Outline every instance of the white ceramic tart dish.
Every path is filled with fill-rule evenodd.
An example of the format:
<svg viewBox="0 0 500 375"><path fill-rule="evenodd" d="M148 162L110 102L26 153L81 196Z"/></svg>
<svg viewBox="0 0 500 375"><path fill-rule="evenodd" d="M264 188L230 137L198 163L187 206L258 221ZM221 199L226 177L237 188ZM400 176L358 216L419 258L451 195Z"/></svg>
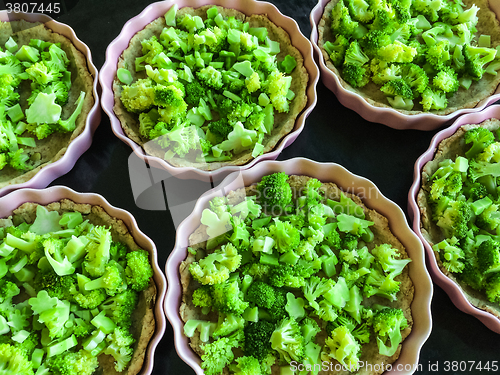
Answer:
<svg viewBox="0 0 500 375"><path fill-rule="evenodd" d="M423 249L421 243L408 226L400 208L383 196L373 183L361 177L352 174L339 165L331 163L319 163L301 158L280 162L263 162L252 168L230 175L217 187L203 195L197 203L193 212L178 228L175 247L167 261L166 269L169 287L165 303L165 311L174 329L175 345L180 357L200 375L204 373L200 365L199 349L197 340L191 342L184 334L183 328L185 319L193 312L190 308L190 296L184 293L190 289L190 275L186 276L186 258L189 259L187 248L204 236L204 225L200 226L201 215L211 199L220 195L237 196L233 192L251 185L260 181L262 177L277 172L283 172L290 176L297 175L290 181L304 181L303 176L315 178L324 183L324 187L338 193L339 189L345 193L357 195L354 199L365 206L371 218L381 218L375 220L379 225L387 220L385 229L373 229L378 234L387 230L394 235L393 239L400 244L412 260L408 266L408 283L401 283L409 289L400 291L401 307L407 303L408 308L405 313L412 321L411 332L403 342L399 356L383 360L379 358L377 349L361 358L369 362L371 357L380 363L392 363L392 372L399 374L413 374L412 365L418 364L420 349L430 333L431 326L430 309L430 300L432 293L432 285L425 267ZM376 369L365 366L359 373L369 374L380 373L387 369L383 366ZM279 368L273 368L273 373L279 373ZM339 373L326 371L321 373Z"/></svg>
<svg viewBox="0 0 500 375"><path fill-rule="evenodd" d="M41 190L31 189L20 189L0 198L0 227L6 227L24 222L30 223L34 220L38 205L45 206L49 212L56 211L61 215L65 212L80 212L84 219L95 225L103 225L110 228L113 241L118 241L126 245L130 251L142 249L149 253L149 260L153 270L153 275L149 280L149 286L139 293L137 305L132 314L132 324L131 333L135 340L131 360L122 372L116 372L114 365L114 360L110 355L100 354L99 358L99 367L95 373L110 374L146 375L152 373L153 369L154 352L165 330L166 322L162 307L166 288L165 276L158 266L157 261L157 251L153 242L139 229L133 216L128 212L110 205L104 198L97 194L85 193L78 193L66 187L56 186Z"/></svg>
<svg viewBox="0 0 500 375"><path fill-rule="evenodd" d="M100 120L99 96L97 91L98 75L97 70L93 63L90 50L75 34L71 27L53 20L42 14L31 14L15 13L9 14L5 11L0 11L0 17L2 32L0 38L2 45L12 34L19 44L27 44L31 38L60 43L70 61L69 69L72 77L72 86L70 90L68 103L63 106L62 113L62 119L67 119L76 107L75 103L81 91L86 92L82 111L77 119L75 131L68 133L55 133L42 140L36 139L36 147L29 152L33 154L40 154L40 160L35 164L33 169L26 172L20 172L8 166L0 171L0 196L4 195L14 189L23 187L42 188L58 177L68 172L74 165L79 157L91 146L92 136ZM9 21L16 22L14 35ZM34 23L39 23L38 27L31 27ZM21 108L25 105L21 101Z"/></svg>
<svg viewBox="0 0 500 375"><path fill-rule="evenodd" d="M416 161L414 169L414 181L409 192L408 203L409 213L413 220L413 228L424 244L427 257L429 270L434 281L443 288L457 308L466 313L474 316L495 332L500 333L500 309L498 305L488 301L484 291L479 292L468 286L455 275L447 270L436 252L432 250L432 245L441 241L444 237L442 231L431 219L431 214L428 197L429 183L427 182L428 178L437 168L437 161L458 156L463 156L467 147L462 139L465 131L483 124L489 128L498 129L500 119L500 106L494 105L481 112L462 116L450 127L438 133L434 136L428 149Z"/></svg>
<svg viewBox="0 0 500 375"><path fill-rule="evenodd" d="M396 129L408 129L431 130L451 124L454 119L464 114L478 112L497 101L500 97L499 76L483 75L483 81L475 82L467 91L462 88L457 91L456 95L448 99L448 107L443 110L430 112L397 110L391 107L380 90L373 90L374 84L370 84L360 89L354 88L342 79L338 70L332 63L323 47L326 41L332 38L330 30L330 22L327 12L331 11L336 0L320 0L311 12L310 19L312 30L310 38L317 56L323 82L337 97L343 105L355 111L368 121L383 124ZM492 48L500 44L500 4L495 1L482 0L478 1L468 0L463 3L469 6L474 3L485 10L478 11L479 22L476 35L487 34L491 35Z"/></svg>
<svg viewBox="0 0 500 375"><path fill-rule="evenodd" d="M151 34L155 27L163 28L164 22L163 17L175 2L168 1L156 3L149 6L138 16L128 21L120 34L108 47L106 62L101 71L101 82L103 89L103 108L110 117L114 133L131 147L139 157L176 175L188 173L194 176L218 176L223 177L232 171L252 166L260 160L275 159L282 149L292 143L302 130L306 118L316 103L316 84L319 77L319 72L312 56L312 45L301 33L296 22L290 18L285 16L272 4L258 1L236 1L220 0L209 3L198 1L187 0L175 3L179 6L178 15L188 11L206 18L206 9L214 5L218 6L222 14L235 15L241 19L247 18L253 26L264 26L270 30L270 35L281 43L283 56L278 55L278 60L288 53L296 57L298 64L291 74L293 78L291 87L298 92L291 102L289 113L281 113L275 116L275 125L271 134L263 139L264 153L254 159L251 155L252 150L242 152L234 156L231 161L223 162L198 163L175 157L167 161L163 160L165 151L151 145L155 142L149 142L138 133L138 116L126 112L117 97L121 91L116 79L117 68L123 66L140 48L134 47L138 42L138 36Z"/></svg>

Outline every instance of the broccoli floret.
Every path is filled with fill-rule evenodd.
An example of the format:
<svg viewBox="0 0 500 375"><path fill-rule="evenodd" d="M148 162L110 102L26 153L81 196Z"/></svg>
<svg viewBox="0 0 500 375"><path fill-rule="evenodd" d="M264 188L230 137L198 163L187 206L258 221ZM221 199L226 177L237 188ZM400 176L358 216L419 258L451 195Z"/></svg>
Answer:
<svg viewBox="0 0 500 375"><path fill-rule="evenodd" d="M123 269L118 263L114 261L110 261L105 267L104 274L100 277L92 280L85 284L85 290L89 291L97 289L104 288L108 295L113 296L118 293L122 291L126 288L125 279L123 273Z"/></svg>
<svg viewBox="0 0 500 375"><path fill-rule="evenodd" d="M204 285L209 284L211 285L225 282L229 277L229 273L235 271L240 265L242 256L238 252L234 245L230 244L226 244L200 260L191 264L189 270L195 279Z"/></svg>
<svg viewBox="0 0 500 375"><path fill-rule="evenodd" d="M428 86L422 94L422 99L421 103L424 111L436 110L440 110L446 108L448 101L445 93L440 90L436 89L432 89Z"/></svg>
<svg viewBox="0 0 500 375"><path fill-rule="evenodd" d="M152 79L147 78L145 79L140 79L130 85L123 86L120 98L127 111L138 113L146 111L152 107L155 96L155 92Z"/></svg>
<svg viewBox="0 0 500 375"><path fill-rule="evenodd" d="M481 179L480 181L485 183L489 192L491 189L491 193L495 194L496 186L496 178L500 176L500 163L491 163L482 161L470 160L468 172L468 176L471 180L475 182L476 180ZM485 178L490 180L489 184L493 184L493 188L489 189L487 181L483 180Z"/></svg>
<svg viewBox="0 0 500 375"><path fill-rule="evenodd" d="M411 88L408 84L404 79L394 79L396 80L391 80L386 83L381 87L381 91L385 94L389 96L399 96L406 99L413 99L414 95Z"/></svg>
<svg viewBox="0 0 500 375"><path fill-rule="evenodd" d="M476 224L483 229L494 231L500 226L500 214L498 210L499 206L496 204L492 204L482 211L480 215L476 216Z"/></svg>
<svg viewBox="0 0 500 375"><path fill-rule="evenodd" d="M140 65L144 62L148 64L152 65L156 62L156 57L163 51L163 47L160 43L154 34L150 39L146 39L141 41L142 48L142 52L143 56L137 57L135 61L135 65L136 71L140 71L145 69L143 65Z"/></svg>
<svg viewBox="0 0 500 375"><path fill-rule="evenodd" d="M87 247L87 253L84 264L85 269L92 277L101 277L104 273L106 264L109 262L110 256L110 247L112 242L110 229L103 226L95 226L87 236L90 241Z"/></svg>
<svg viewBox="0 0 500 375"><path fill-rule="evenodd" d="M358 27L358 22L352 20L350 15L349 10L345 5L343 1L339 1L334 7L331 12L331 19L332 21L331 28L334 35L340 34L349 39Z"/></svg>
<svg viewBox="0 0 500 375"><path fill-rule="evenodd" d="M366 23L372 20L374 16L373 12L370 8L370 4L365 0L350 0L347 4L351 15L353 19L357 21Z"/></svg>
<svg viewBox="0 0 500 375"><path fill-rule="evenodd" d="M471 148L465 152L468 159L472 159L478 154L495 141L494 134L487 129L482 127L478 127L471 129L467 130L464 135L464 140L466 144L472 143Z"/></svg>
<svg viewBox="0 0 500 375"><path fill-rule="evenodd" d="M370 68L373 74L372 79L375 84L382 85L389 81L397 79L401 79L403 77L402 66L401 64L389 64L385 62L381 62L375 57L370 64Z"/></svg>
<svg viewBox="0 0 500 375"><path fill-rule="evenodd" d="M380 49L392 43L390 35L385 32L381 30L374 29L369 31L362 39L361 42L363 47L363 51L365 51L368 56L373 57L377 57Z"/></svg>
<svg viewBox="0 0 500 375"><path fill-rule="evenodd" d="M486 295L489 301L496 303L500 302L500 273L496 272L486 278L486 280L484 284L485 288Z"/></svg>
<svg viewBox="0 0 500 375"><path fill-rule="evenodd" d="M442 216L437 219L437 224L444 232L447 238L455 237L459 239L465 237L469 229L468 227L468 223L472 216L472 212L469 204L463 201L450 201Z"/></svg>
<svg viewBox="0 0 500 375"><path fill-rule="evenodd" d="M386 62L407 63L411 63L417 54L417 50L410 46L404 44L397 40L392 43L382 47L379 51L378 55L379 59Z"/></svg>
<svg viewBox="0 0 500 375"><path fill-rule="evenodd" d="M127 289L121 293L109 298L103 302L99 307L101 310L105 311L106 315L107 316L112 319L115 324L120 327L128 329L132 325L131 317L136 307L138 300L138 293L130 289Z"/></svg>
<svg viewBox="0 0 500 375"><path fill-rule="evenodd" d="M84 285L91 280L87 277L77 273L78 289L76 285L71 286L70 292L73 296L74 299L79 306L84 309L93 309L99 306L108 297L104 289L98 289L90 291L85 291Z"/></svg>
<svg viewBox="0 0 500 375"><path fill-rule="evenodd" d="M441 40L433 45L429 46L426 52L426 60L434 69L438 70L442 70L449 65L451 59L450 50L450 44L448 40Z"/></svg>
<svg viewBox="0 0 500 375"><path fill-rule="evenodd" d="M464 252L457 244L458 240L456 238L452 238L448 240L445 240L433 246L433 249L437 251L444 250L440 255L443 262L443 266L450 272L458 273L462 272L464 266L464 260L465 256Z"/></svg>
<svg viewBox="0 0 500 375"><path fill-rule="evenodd" d="M71 293L70 291L77 281L73 275L59 276L51 270L49 270L45 272L37 272L34 281L33 286L37 292L41 290L46 290L51 297L56 297L60 299L66 299L71 300Z"/></svg>
<svg viewBox="0 0 500 375"><path fill-rule="evenodd" d="M206 375L219 375L227 365L231 363L234 359L234 354L232 349L240 346L244 336L242 331L237 331L236 333L228 337L222 337L210 344L200 345L200 348L205 352L201 357L202 362L201 366Z"/></svg>
<svg viewBox="0 0 500 375"><path fill-rule="evenodd" d="M212 296L213 308L221 312L225 313L232 314L232 313L241 315L244 311L250 304L242 299L243 293L241 292L237 281L235 281L216 284L212 288Z"/></svg>
<svg viewBox="0 0 500 375"><path fill-rule="evenodd" d="M77 352L66 352L50 359L50 370L57 375L70 375L75 374L88 375L92 375L99 365L97 357L92 355L89 351L84 350L80 350Z"/></svg>
<svg viewBox="0 0 500 375"><path fill-rule="evenodd" d="M237 364L232 366L231 365L231 369L235 375L263 375L263 374L259 360L257 358L250 356L243 356L236 359Z"/></svg>
<svg viewBox="0 0 500 375"><path fill-rule="evenodd" d="M227 31L223 28L219 28L218 26L214 26L203 30L198 34L205 37L205 44L212 53L217 53L227 46Z"/></svg>
<svg viewBox="0 0 500 375"><path fill-rule="evenodd" d="M288 208L292 201L292 191L288 181L288 176L282 172L278 172L263 177L261 181L257 186L259 194L257 198L262 207L266 210L270 209L271 211L275 208L279 208L283 212L287 212Z"/></svg>
<svg viewBox="0 0 500 375"><path fill-rule="evenodd" d="M213 304L211 287L208 285L202 285L201 287L196 289L193 293L192 297L192 301L194 305L199 307L206 308L211 308Z"/></svg>
<svg viewBox="0 0 500 375"><path fill-rule="evenodd" d="M206 88L202 86L198 80L194 80L191 82L186 83L185 88L186 94L185 101L190 105L194 106L198 106L201 98L205 98L206 96Z"/></svg>
<svg viewBox="0 0 500 375"><path fill-rule="evenodd" d="M115 360L115 365L114 367L117 372L122 372L127 366L132 359L133 349L132 345L135 341L130 332L122 328L117 327L113 332L106 337L106 341L108 345L104 351L104 354L112 355Z"/></svg>
<svg viewBox="0 0 500 375"><path fill-rule="evenodd" d="M488 274L494 272L498 272L500 269L500 243L490 238L479 245L477 249L477 264L480 271L484 274Z"/></svg>
<svg viewBox="0 0 500 375"><path fill-rule="evenodd" d="M457 91L459 87L459 82L457 74L453 69L449 67L445 67L444 69L439 71L433 79L433 85L439 89L447 93L453 93Z"/></svg>
<svg viewBox="0 0 500 375"><path fill-rule="evenodd" d="M347 38L339 34L335 39L334 43L327 41L324 45L325 50L328 52L330 58L335 66L340 67L343 63L345 57L345 53L350 44ZM364 47L367 48L369 47Z"/></svg>
<svg viewBox="0 0 500 375"><path fill-rule="evenodd" d="M392 301L396 300L396 295L399 290L399 282L394 280L395 275L391 274L384 274L383 270L378 267L373 267L365 280L365 284L363 290L363 294L367 297L374 295L384 297Z"/></svg>
<svg viewBox="0 0 500 375"><path fill-rule="evenodd" d="M350 331L346 326L339 326L332 331L325 341L325 350L322 355L322 360L329 360L329 358L335 359L350 371L355 371L359 368L359 364L358 364L361 347Z"/></svg>
<svg viewBox="0 0 500 375"><path fill-rule="evenodd" d="M369 60L368 56L366 56L366 55L361 48L360 44L356 41L352 41L347 49L345 53L344 64L351 64L361 66L365 65Z"/></svg>
<svg viewBox="0 0 500 375"><path fill-rule="evenodd" d="M376 259L381 265L384 271L389 273L394 276L400 275L403 269L412 259L397 259L400 255L397 249L393 247L389 244L381 244L373 247L372 253Z"/></svg>
<svg viewBox="0 0 500 375"><path fill-rule="evenodd" d="M220 118L220 119L216 121L212 121L208 124L208 128L211 134L212 134L216 137L217 141L222 141L226 139L231 131L233 131L233 126L228 122L227 118L223 117ZM219 143L221 142L216 142Z"/></svg>
<svg viewBox="0 0 500 375"><path fill-rule="evenodd" d="M455 171L451 169L445 173L441 176L435 175L437 177L432 182L430 196L433 201L437 201L444 196L449 197L455 199L462 189L463 181L461 172Z"/></svg>
<svg viewBox="0 0 500 375"><path fill-rule="evenodd" d="M344 64L342 68L342 78L353 87L362 87L366 85L369 81L369 72L367 68L363 66L352 64Z"/></svg>
<svg viewBox="0 0 500 375"><path fill-rule="evenodd" d="M436 22L439 18L439 12L444 5L445 2L438 0L414 0L411 6L413 10L419 13L424 15L428 20L432 22Z"/></svg>
<svg viewBox="0 0 500 375"><path fill-rule="evenodd" d="M483 289L484 275L480 271L478 267L476 257L469 256L464 259L464 266L462 270L458 275L461 280L474 289L479 290Z"/></svg>
<svg viewBox="0 0 500 375"><path fill-rule="evenodd" d="M263 84L263 88L265 92L269 95L271 102L275 110L281 113L288 112L289 108L289 103L287 97L288 91L290 87L291 81L291 76L286 76L281 72L274 70L268 75L266 80Z"/></svg>
<svg viewBox="0 0 500 375"><path fill-rule="evenodd" d="M475 47L468 44L462 49L465 63L465 72L469 74L475 81L481 79L485 71L485 65L494 60L497 52L497 50L493 48L479 47Z"/></svg>
<svg viewBox="0 0 500 375"><path fill-rule="evenodd" d="M151 265L149 261L149 253L144 249L128 252L126 256L127 261L127 265L125 269L125 273L127 284L133 289L137 291L142 291L148 287L150 278L153 276L153 271Z"/></svg>
<svg viewBox="0 0 500 375"><path fill-rule="evenodd" d="M162 86L164 85L156 85L154 89L154 98L153 103L160 107L157 112L160 114L162 121L168 124L177 122L182 120L186 113L187 108L187 104L184 100L184 95L181 89L180 89L174 85Z"/></svg>
<svg viewBox="0 0 500 375"><path fill-rule="evenodd" d="M252 283L247 291L246 298L247 301L253 303L258 306L263 308L270 309L275 303L276 297L276 293L275 288L266 283L260 281L256 281Z"/></svg>
<svg viewBox="0 0 500 375"><path fill-rule="evenodd" d="M211 88L216 89L221 89L223 85L221 72L217 70L211 66L208 66L196 72L197 78L205 85Z"/></svg>
<svg viewBox="0 0 500 375"><path fill-rule="evenodd" d="M31 363L28 357L24 351L20 348L13 346L9 344L0 344L0 361L1 365L0 370L5 374L28 375L32 375L34 374Z"/></svg>
<svg viewBox="0 0 500 375"><path fill-rule="evenodd" d="M56 98L56 103L60 105L64 105L67 102L68 98L68 88L64 82L60 81L55 81L46 86L46 87L43 91L44 93L49 94L55 94Z"/></svg>
<svg viewBox="0 0 500 375"><path fill-rule="evenodd" d="M293 360L299 362L303 359L305 354L304 350L305 342L298 322L293 318L284 318L276 327L270 339L272 349L277 351L282 361L289 363Z"/></svg>
<svg viewBox="0 0 500 375"><path fill-rule="evenodd" d="M280 263L278 266L272 267L269 277L269 283L274 286L279 287L300 288L304 286L307 278L312 277L310 276L318 271L310 267L306 267L300 264L293 266L289 264Z"/></svg>
<svg viewBox="0 0 500 375"><path fill-rule="evenodd" d="M44 86L51 82L56 81L63 75L58 71L53 70L48 67L45 62L41 61L33 64L25 70L26 72L33 81L40 85Z"/></svg>
<svg viewBox="0 0 500 375"><path fill-rule="evenodd" d="M299 244L300 240L300 231L289 222L285 222L281 221L277 218L274 218L274 223L269 229L271 237L274 239L276 248L279 252L284 253L296 250Z"/></svg>
<svg viewBox="0 0 500 375"><path fill-rule="evenodd" d="M322 278L317 276L313 276L306 280L305 284L302 289L305 297L312 308L319 311L319 305L316 300L321 297L333 287L335 283L332 279Z"/></svg>
<svg viewBox="0 0 500 375"><path fill-rule="evenodd" d="M393 308L385 308L378 311L376 315L373 318L373 328L377 336L377 342L380 354L389 356L393 356L402 340L401 331L409 326L402 310ZM389 345L386 344L388 340Z"/></svg>
<svg viewBox="0 0 500 375"><path fill-rule="evenodd" d="M271 342L270 340L275 328L275 324L264 320L260 320L257 322L251 322L244 328L245 342L244 353L249 356L253 356L259 360L263 360L271 351Z"/></svg>

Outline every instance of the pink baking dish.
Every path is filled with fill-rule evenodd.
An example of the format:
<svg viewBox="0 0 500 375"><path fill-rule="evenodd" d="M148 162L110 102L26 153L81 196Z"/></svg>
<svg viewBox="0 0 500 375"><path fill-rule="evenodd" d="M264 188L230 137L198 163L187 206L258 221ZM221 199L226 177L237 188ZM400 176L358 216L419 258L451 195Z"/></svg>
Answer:
<svg viewBox="0 0 500 375"><path fill-rule="evenodd" d="M309 41L301 32L297 23L291 18L284 15L273 5L267 2L251 0L182 0L178 1L169 0L161 2L153 3L147 7L137 16L127 22L119 35L108 47L106 53L106 61L100 73L100 80L102 88L102 107L110 118L112 129L116 136L129 145L140 158L153 165L165 169L170 173L181 178L206 178L211 177L220 180L231 172L241 169L247 169L262 160L276 159L283 149L293 143L303 129L306 119L316 104L316 87L319 76L319 71L313 57L312 45ZM128 45L131 38L153 20L165 14L175 2L181 8L187 6L196 8L208 4L212 4L235 9L247 14L267 14L270 20L287 31L290 36L293 45L298 48L304 58L304 64L309 74L309 80L306 91L308 100L306 106L296 120L294 129L281 140L273 150L254 159L242 166L226 166L213 171L203 171L190 167L176 167L159 158L147 155L141 147L124 134L120 122L113 112L114 99L112 85L116 74L118 58Z"/></svg>
<svg viewBox="0 0 500 375"><path fill-rule="evenodd" d="M195 370L196 374L202 375L203 371L200 366L200 359L189 347L187 338L183 335L183 323L178 313L181 302L182 289L179 278L179 266L187 255L188 236L199 226L202 212L208 205L210 199L233 190L259 182L263 176L276 172L311 176L325 182L334 182L345 191L357 194L369 208L374 209L388 218L391 230L395 234L405 247L412 261L409 265L410 276L414 284L414 300L411 306L414 325L411 333L404 342L400 357L393 365L393 370L389 373L400 374L411 374L417 366L421 347L430 335L432 323L431 321L430 304L433 288L430 277L425 267L424 252L421 242L408 225L403 211L394 203L385 197L372 182L365 178L353 174L340 165L332 163L319 163L303 158L297 158L281 162L275 161L265 161L249 169L229 175L219 186L209 191L200 198L196 204L193 213L186 218L177 229L175 246L166 263L166 272L169 286L164 306L167 317L173 326L174 332L175 347L180 357Z"/></svg>
<svg viewBox="0 0 500 375"><path fill-rule="evenodd" d="M434 136L429 147L417 160L414 167L414 180L409 192L408 201L409 216L413 219L413 229L423 242L426 251L428 268L433 280L448 294L450 298L457 308L466 313L475 316L489 328L495 332L500 333L500 321L497 317L470 304L459 286L442 272L438 265L432 248L422 235L420 223L421 217L416 199L421 185L422 169L427 162L433 160L436 149L440 142L454 134L460 126L467 124L475 124L480 123L487 119L494 118L500 119L500 105L494 105L481 112L466 114L455 121L451 127L441 131Z"/></svg>
<svg viewBox="0 0 500 375"><path fill-rule="evenodd" d="M339 78L335 73L326 66L323 54L318 46L318 24L323 14L325 7L331 0L318 0L317 4L312 10L310 16L310 21L312 29L310 38L313 45L320 68L322 81L337 97L340 102L345 106L355 111L365 119L371 122L380 123L396 129L407 129L430 130L436 129L452 122L456 117L469 113L477 113L500 99L500 86L498 86L494 94L486 98L480 102L473 108L461 109L446 115L438 115L431 113L424 113L413 115L405 115L392 108L381 107L377 107L371 104L355 92L347 90L343 87ZM490 1L490 7L496 14L500 21L500 2L496 1Z"/></svg>
<svg viewBox="0 0 500 375"><path fill-rule="evenodd" d="M150 258L154 272L153 276L157 289L156 303L154 309L154 313L156 325L154 333L146 350L143 367L138 375L148 375L152 373L155 350L163 335L166 327L166 321L163 309L163 304L166 291L166 280L164 274L158 265L157 250L155 244L140 230L134 217L128 212L122 209L110 205L107 200L98 194L90 193L79 193L66 187L59 186L55 186L45 189L20 189L0 198L0 218L4 218L10 216L15 209L25 202L33 202L41 204L46 204L64 199L69 199L77 203L88 204L100 206L112 217L122 220L125 224L136 242L142 249L147 250L150 254Z"/></svg>
<svg viewBox="0 0 500 375"><path fill-rule="evenodd" d="M93 93L95 102L88 115L86 121L86 126L82 133L70 143L64 155L54 162L47 164L29 180L23 183L7 185L0 185L0 197L15 189L22 188L43 188L47 186L55 179L69 172L73 167L78 159L90 146L92 142L92 137L95 130L100 122L101 116L101 112L99 107L98 80L98 71L92 61L91 51L88 46L79 39L71 27L62 23L53 20L49 17L43 14L29 13L12 13L8 14L7 11L0 11L0 21L6 22L23 19L30 22L40 22L44 23L46 27L68 38L82 54L86 57L88 69L94 78L93 83Z"/></svg>

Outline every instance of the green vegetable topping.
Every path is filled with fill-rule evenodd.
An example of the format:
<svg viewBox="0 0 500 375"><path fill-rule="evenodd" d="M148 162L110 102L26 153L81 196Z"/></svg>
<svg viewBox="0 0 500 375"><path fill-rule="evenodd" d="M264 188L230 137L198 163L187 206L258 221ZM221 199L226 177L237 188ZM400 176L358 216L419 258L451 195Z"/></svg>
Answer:
<svg viewBox="0 0 500 375"><path fill-rule="evenodd" d="M201 221L209 238L205 247L191 248L186 263L192 277L188 288L194 293L185 296L186 303L199 318L187 320L184 327L185 336L202 342L201 366L207 374L218 374L226 368L236 374L271 374L275 365L288 366L293 361L317 368L321 361L337 361L353 372L357 370L365 344L377 342L380 354L392 356L408 332L400 332L408 327L403 310L388 307L399 298L401 276L410 260L402 255L401 250L375 240L371 216L364 206L359 205L348 195L339 192L330 197L326 185L312 178L299 186L297 177L278 172L263 177L251 190L250 196L236 199L216 196L202 212ZM322 341L315 339L323 330L326 337ZM463 169L463 162L457 162L456 169ZM498 288L491 290L491 294L497 293Z"/></svg>
<svg viewBox="0 0 500 375"><path fill-rule="evenodd" d="M224 18L214 6L207 10L206 19L188 14L177 16L177 5L173 5L165 15L166 26L161 33L141 42L143 54L135 59L136 72L146 71L135 82L129 79L128 71L121 68L117 71L118 78L123 84L120 96L123 106L129 111L139 115L141 136L147 141L152 140L165 150L165 159L186 158L192 162L222 162L227 161L244 152L250 152L254 158L265 151L265 144L274 129L274 113L287 113L290 109L290 102L296 97L292 87L292 74L298 63L294 56L277 57L280 51L279 43L270 39L266 27L254 28L233 17Z"/></svg>
<svg viewBox="0 0 500 375"><path fill-rule="evenodd" d="M61 215L58 211L51 211L38 204L34 223L20 223L0 229L0 374L28 374L89 375L94 374L99 366L99 355L104 354L111 356L117 373L127 370L134 351L133 315L139 301L140 292L147 288L153 273L147 251L139 249L132 251L125 245L112 240L110 228L92 225L80 212L66 212Z"/></svg>

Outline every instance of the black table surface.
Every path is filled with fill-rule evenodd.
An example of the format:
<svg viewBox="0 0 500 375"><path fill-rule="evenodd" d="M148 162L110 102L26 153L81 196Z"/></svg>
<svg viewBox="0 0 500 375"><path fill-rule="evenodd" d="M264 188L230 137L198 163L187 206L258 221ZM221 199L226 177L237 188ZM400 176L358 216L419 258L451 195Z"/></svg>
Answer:
<svg viewBox="0 0 500 375"><path fill-rule="evenodd" d="M366 177L375 183L384 195L395 202L407 213L407 195L413 180L413 167L416 160L428 147L431 139L437 131L396 130L380 124L368 122L353 111L342 106L333 93L324 86L320 80L317 87L318 102L315 108L307 119L304 129L296 141L282 152L277 160L285 160L296 157L304 157L321 162L336 162L356 174ZM150 205L138 202L134 198L129 170L130 148L112 133L109 118L102 111L102 119L95 133L92 146L78 161L70 172L54 181L51 185L64 185L80 192L94 192L102 195L114 206L125 209L134 215L141 230L153 240L158 248L160 268L164 269L166 260L174 246L176 227L180 221L179 212L167 209L152 210ZM415 374L480 374L492 372L492 365L500 360L499 349L500 337L482 324L479 320L458 310L443 290L435 284L432 305L433 329L420 354L420 364ZM70 0L61 2L67 12L56 19L71 26L81 40L90 47L95 65L100 69L105 62L105 51L109 43L117 37L126 21L138 14L148 5L149 1L121 0ZM173 345L173 332L168 324L164 337L156 350L153 374L195 374L178 356ZM306 37L310 37L309 13L316 4L314 0L272 0L282 13L295 19ZM490 365L490 370L484 369L468 370L472 362ZM453 361L457 365L468 363L467 371L453 370ZM0 0L0 9L4 9L8 2Z"/></svg>

